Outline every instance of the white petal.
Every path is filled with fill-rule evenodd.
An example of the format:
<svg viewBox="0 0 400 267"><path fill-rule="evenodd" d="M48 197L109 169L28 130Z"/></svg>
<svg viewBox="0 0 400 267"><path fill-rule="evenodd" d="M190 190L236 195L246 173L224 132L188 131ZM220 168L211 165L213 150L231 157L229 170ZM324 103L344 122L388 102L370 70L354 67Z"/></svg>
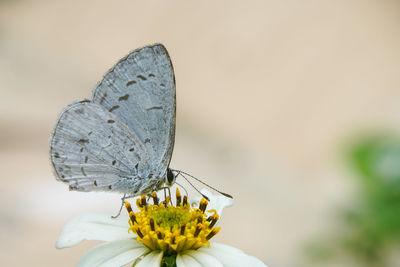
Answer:
<svg viewBox="0 0 400 267"><path fill-rule="evenodd" d="M163 252L161 251L152 251L152 252L146 255L135 267L160 267L161 263L162 255L163 257Z"/></svg>
<svg viewBox="0 0 400 267"><path fill-rule="evenodd" d="M249 264L252 266L266 266L261 260L253 256L248 255L250 256L248 256Z"/></svg>
<svg viewBox="0 0 400 267"><path fill-rule="evenodd" d="M58 248L64 248L73 246L84 240L89 240L112 241L133 238L137 237L133 233L128 233L129 225L127 216L120 216L113 220L109 214L84 214L68 222L64 227L57 241L56 246Z"/></svg>
<svg viewBox="0 0 400 267"><path fill-rule="evenodd" d="M148 249L141 244L137 242L133 239L127 240L121 240L107 243L99 245L91 249L82 256L77 265L79 267L92 267L96 266L107 267L123 266L128 263L134 261L135 259L148 252Z"/></svg>
<svg viewBox="0 0 400 267"><path fill-rule="evenodd" d="M201 267L204 265L202 265L193 258L191 257L187 254L178 254L176 260L177 267Z"/></svg>
<svg viewBox="0 0 400 267"><path fill-rule="evenodd" d="M218 259L213 256L197 250L190 250L184 252L184 255L187 255L193 258L203 266L223 267L223 265ZM179 264L178 267L180 267Z"/></svg>
<svg viewBox="0 0 400 267"><path fill-rule="evenodd" d="M221 217L222 211L224 208L232 206L234 202L235 201L231 198L226 197L221 194L218 194L214 195L208 190L204 188L200 192L209 198L209 200L206 211L207 210L215 209L220 217ZM195 197L191 203L194 207L198 207L201 199L203 197ZM208 213L209 216L213 213Z"/></svg>
<svg viewBox="0 0 400 267"><path fill-rule="evenodd" d="M229 246L217 243L211 243L210 247L202 247L197 251L211 255L218 259L224 266L235 267L247 266L256 267L267 267L264 263L258 259L252 256L246 254L242 251L236 248Z"/></svg>

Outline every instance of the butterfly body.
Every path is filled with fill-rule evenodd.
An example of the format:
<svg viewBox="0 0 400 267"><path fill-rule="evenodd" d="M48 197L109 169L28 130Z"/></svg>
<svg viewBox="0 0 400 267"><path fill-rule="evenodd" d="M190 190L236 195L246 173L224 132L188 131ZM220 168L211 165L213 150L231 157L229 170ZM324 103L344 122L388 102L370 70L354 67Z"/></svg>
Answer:
<svg viewBox="0 0 400 267"><path fill-rule="evenodd" d="M176 102L175 97L175 80L172 64L165 48L160 44L154 44L131 52L106 73L101 82L94 88L92 99L74 103L65 107L58 119L51 141L51 158L58 180L69 184L70 190L83 191L108 191L124 193L133 195L144 194L161 187L164 183L173 182L168 175L170 171L169 167L174 143Z"/></svg>

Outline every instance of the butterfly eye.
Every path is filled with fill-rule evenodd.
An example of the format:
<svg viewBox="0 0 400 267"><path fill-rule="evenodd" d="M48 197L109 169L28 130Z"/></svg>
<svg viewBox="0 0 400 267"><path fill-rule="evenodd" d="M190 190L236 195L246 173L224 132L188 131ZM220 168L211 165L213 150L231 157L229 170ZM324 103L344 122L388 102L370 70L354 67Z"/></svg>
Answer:
<svg viewBox="0 0 400 267"><path fill-rule="evenodd" d="M175 180L175 176L170 168L168 168L167 173L167 182L170 186L171 185L173 184Z"/></svg>

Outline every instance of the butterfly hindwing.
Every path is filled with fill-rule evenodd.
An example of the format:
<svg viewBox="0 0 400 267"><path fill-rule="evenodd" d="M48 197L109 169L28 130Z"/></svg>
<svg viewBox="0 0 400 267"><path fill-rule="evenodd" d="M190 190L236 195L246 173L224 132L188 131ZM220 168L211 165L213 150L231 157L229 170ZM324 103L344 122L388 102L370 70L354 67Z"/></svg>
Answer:
<svg viewBox="0 0 400 267"><path fill-rule="evenodd" d="M148 174L150 158L145 146L135 133L130 130L119 118L101 106L87 101L83 101L67 106L62 112L56 125L51 142L51 159L59 180L68 183L72 190L85 191L108 191L131 192L139 191L144 177Z"/></svg>

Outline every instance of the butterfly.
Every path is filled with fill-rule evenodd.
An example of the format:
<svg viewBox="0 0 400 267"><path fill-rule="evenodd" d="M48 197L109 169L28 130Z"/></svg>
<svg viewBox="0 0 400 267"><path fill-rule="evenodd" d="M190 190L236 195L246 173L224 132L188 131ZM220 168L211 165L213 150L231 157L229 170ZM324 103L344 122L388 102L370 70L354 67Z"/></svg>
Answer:
<svg viewBox="0 0 400 267"><path fill-rule="evenodd" d="M175 181L176 176L169 167L174 145L175 133L176 99L175 80L173 67L167 51L162 44L154 44L133 51L123 58L105 74L102 80L95 86L91 100L84 100L68 105L62 110L55 127L50 143L51 161L56 174L56 179L69 185L70 190L81 191L105 191L118 192L134 196L159 190L164 184L171 186Z"/></svg>

